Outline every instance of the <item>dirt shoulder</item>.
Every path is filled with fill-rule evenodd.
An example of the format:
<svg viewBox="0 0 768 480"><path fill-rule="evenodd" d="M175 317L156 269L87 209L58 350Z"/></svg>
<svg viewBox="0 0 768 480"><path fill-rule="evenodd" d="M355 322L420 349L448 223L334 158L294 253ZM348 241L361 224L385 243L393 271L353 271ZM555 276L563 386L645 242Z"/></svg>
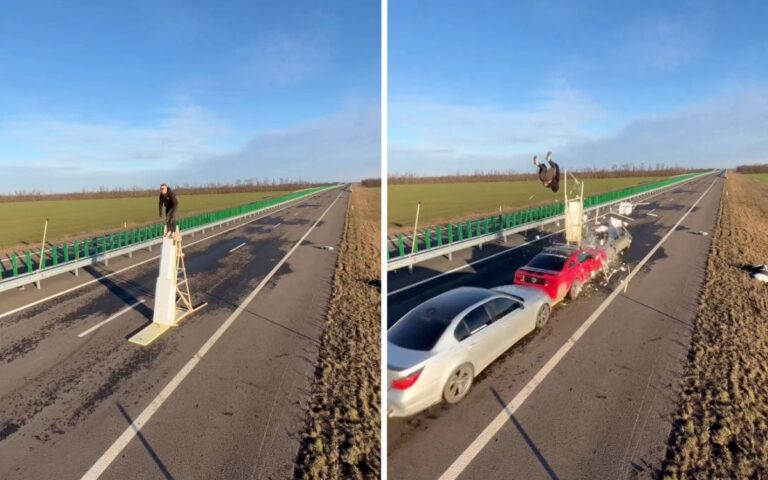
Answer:
<svg viewBox="0 0 768 480"><path fill-rule="evenodd" d="M359 479L380 478L381 464L380 439L380 328L380 198L377 190L354 185L351 197L340 254L334 277L333 297L330 303L308 410L308 416L297 459L295 478L308 479Z"/></svg>
<svg viewBox="0 0 768 480"><path fill-rule="evenodd" d="M755 280L740 268L744 264L768 262L768 187L739 174L729 173L721 203L719 216L707 267L706 279L702 292L681 390L680 407L675 417L663 473L664 478L762 478L768 475L768 346L768 285Z"/></svg>

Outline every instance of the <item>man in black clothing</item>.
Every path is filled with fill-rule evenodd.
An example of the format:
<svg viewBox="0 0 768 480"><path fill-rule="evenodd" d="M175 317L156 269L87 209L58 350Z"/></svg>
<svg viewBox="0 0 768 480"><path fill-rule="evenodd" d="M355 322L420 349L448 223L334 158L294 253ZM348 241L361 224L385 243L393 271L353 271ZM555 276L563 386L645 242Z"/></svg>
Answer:
<svg viewBox="0 0 768 480"><path fill-rule="evenodd" d="M172 189L165 184L160 185L159 208L159 215L162 219L162 207L165 206L166 214L166 219L167 235L171 237L176 228L175 213L178 206L178 201Z"/></svg>
<svg viewBox="0 0 768 480"><path fill-rule="evenodd" d="M550 188L554 192L558 192L560 175L559 165L552 159L552 152L548 152L546 156L546 160L549 164L550 168L538 161L538 158L535 154L533 160L535 166L539 168L538 176L544 187Z"/></svg>

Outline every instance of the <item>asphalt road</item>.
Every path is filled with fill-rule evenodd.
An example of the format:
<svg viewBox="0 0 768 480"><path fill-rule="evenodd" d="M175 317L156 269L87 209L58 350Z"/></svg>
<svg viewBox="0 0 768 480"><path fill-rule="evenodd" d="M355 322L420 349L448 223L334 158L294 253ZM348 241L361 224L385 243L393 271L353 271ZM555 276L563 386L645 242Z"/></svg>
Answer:
<svg viewBox="0 0 768 480"><path fill-rule="evenodd" d="M632 280L626 292L619 294L553 368L542 368L608 297L612 286L589 286L578 300L557 306L548 325L505 354L480 375L468 397L455 407L436 406L412 418L388 420L388 474L390 479L436 479L459 458L470 458L465 468L457 469L458 478L585 479L602 478L651 478L662 463L677 401L677 388L686 356L723 184L721 177L707 176L672 189L636 209L629 227L634 242L625 256L625 265L630 268L639 263L698 199L702 199ZM491 287L512 282L514 271L557 235L505 252L548 232L530 232L527 238L510 238L508 243L455 255L453 261L438 259L423 263L410 274L405 271L388 273L390 292L388 299L390 324L418 303L459 285ZM533 378L544 378L512 415L506 407ZM497 417L503 420L484 442L473 442ZM482 258L491 258L450 274L445 273ZM409 287L437 275L435 280Z"/></svg>
<svg viewBox="0 0 768 480"><path fill-rule="evenodd" d="M33 288L0 294L0 479L80 479L109 449L116 455L104 464L102 479L182 478L187 479L237 478L267 479L291 477L304 419L304 409L311 384L345 217L348 193L337 188L244 224L224 227L185 239L186 264L194 303L207 301L209 305L166 333L150 347L135 346L126 339L151 320L158 249L111 261L109 265L45 281L41 290ZM324 213L324 217L250 302L244 301ZM122 448L112 446L136 419L148 412L154 413ZM99 277L99 281L10 314L19 308ZM124 310L122 314L85 336L79 335ZM107 277L101 276L142 262L146 263ZM171 385L176 387L168 396L157 396Z"/></svg>

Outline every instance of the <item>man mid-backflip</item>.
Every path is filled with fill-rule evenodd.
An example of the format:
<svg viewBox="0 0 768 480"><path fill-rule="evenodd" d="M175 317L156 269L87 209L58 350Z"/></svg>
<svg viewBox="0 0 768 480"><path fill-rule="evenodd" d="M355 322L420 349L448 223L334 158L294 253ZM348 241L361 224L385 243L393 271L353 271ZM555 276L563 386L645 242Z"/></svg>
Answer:
<svg viewBox="0 0 768 480"><path fill-rule="evenodd" d="M538 158L535 154L533 158L534 165L538 167L538 176L544 187L550 188L554 192L558 192L560 175L559 165L552 159L552 152L548 152L546 156L546 160L549 164L549 169L543 162L539 162Z"/></svg>
<svg viewBox="0 0 768 480"><path fill-rule="evenodd" d="M178 201L175 194L167 184L161 184L160 188L159 205L159 215L162 219L162 209L165 205L166 217L167 236L173 236L176 227L175 216L176 210L178 206Z"/></svg>

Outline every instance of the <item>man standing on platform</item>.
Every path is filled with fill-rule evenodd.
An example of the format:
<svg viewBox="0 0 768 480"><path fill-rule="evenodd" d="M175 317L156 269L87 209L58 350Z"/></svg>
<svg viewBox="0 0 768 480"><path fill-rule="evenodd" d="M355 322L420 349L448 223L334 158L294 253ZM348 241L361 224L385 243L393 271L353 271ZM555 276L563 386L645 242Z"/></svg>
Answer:
<svg viewBox="0 0 768 480"><path fill-rule="evenodd" d="M166 236L172 237L176 227L175 215L178 205L178 201L175 194L167 184L161 184L160 188L159 205L159 215L162 219L162 209L165 205L166 215L166 228L167 226Z"/></svg>

